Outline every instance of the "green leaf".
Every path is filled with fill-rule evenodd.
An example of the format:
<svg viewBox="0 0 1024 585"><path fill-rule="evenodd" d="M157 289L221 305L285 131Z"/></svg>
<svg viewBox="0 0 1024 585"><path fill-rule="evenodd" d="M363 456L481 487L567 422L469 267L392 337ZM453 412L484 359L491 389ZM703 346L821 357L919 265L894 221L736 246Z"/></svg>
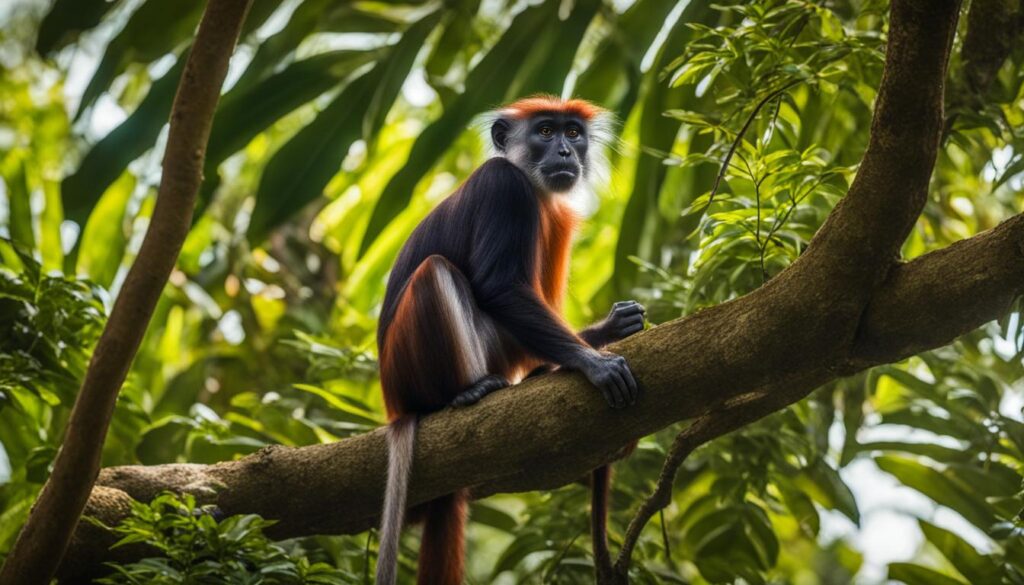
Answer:
<svg viewBox="0 0 1024 585"><path fill-rule="evenodd" d="M22 487L18 494L12 494L20 497L9 497L5 498L3 507L0 511L0 549L9 551L21 529L35 500L35 489L29 491Z"/></svg>
<svg viewBox="0 0 1024 585"><path fill-rule="evenodd" d="M761 508L752 504L745 504L743 516L745 531L758 554L758 559L761 567L766 570L774 567L778 559L779 551L779 542L772 524L766 512Z"/></svg>
<svg viewBox="0 0 1024 585"><path fill-rule="evenodd" d="M510 515L504 511L487 503L478 501L471 504L471 508L470 517L473 522L485 525L511 534L516 532L518 528L518 522Z"/></svg>
<svg viewBox="0 0 1024 585"><path fill-rule="evenodd" d="M744 505L743 509L727 508L710 513L693 524L686 532L685 541L702 575L710 581L716 583L732 582L738 575L752 583L764 583L761 572L768 569L774 564L778 549L778 543L769 527L770 536L761 528L757 527L758 522Z"/></svg>
<svg viewBox="0 0 1024 585"><path fill-rule="evenodd" d="M248 88L238 91L233 90L224 95L213 122L207 153L207 161L218 164L243 147L254 137L277 120L330 89L351 75L355 70L381 56L381 51L338 50L320 54L293 63L281 71Z"/></svg>
<svg viewBox="0 0 1024 585"><path fill-rule="evenodd" d="M120 266L127 242L125 227L126 209L136 184L136 178L130 173L126 172L105 193L90 216L80 241L76 267L76 273L88 275L90 279L105 288L109 289Z"/></svg>
<svg viewBox="0 0 1024 585"><path fill-rule="evenodd" d="M826 508L840 511L855 523L859 525L859 512L856 501L852 493L840 477L837 471L819 459L810 467L801 471L794 479L795 485L803 490L813 499Z"/></svg>
<svg viewBox="0 0 1024 585"><path fill-rule="evenodd" d="M454 63L459 53L468 47L474 39L474 32L475 16L479 8L480 0L456 0L452 5L452 10L447 16L443 25L443 29L432 49L424 66L428 81L437 89L446 89L438 84Z"/></svg>
<svg viewBox="0 0 1024 585"><path fill-rule="evenodd" d="M3 170L3 180L7 189L8 211L9 216L7 220L9 226L11 241L25 250L33 250L35 246L35 238L33 230L33 220L31 208L31 195L27 178L25 161L21 156L12 155L5 162Z"/></svg>
<svg viewBox="0 0 1024 585"><path fill-rule="evenodd" d="M898 581L911 585L969 585L962 581L945 575L934 570L910 563L891 563L888 567L888 579Z"/></svg>
<svg viewBox="0 0 1024 585"><path fill-rule="evenodd" d="M1018 154L1005 168L1003 172L992 185L991 190L993 192L997 190L1001 186L1018 174L1024 172L1024 155Z"/></svg>
<svg viewBox="0 0 1024 585"><path fill-rule="evenodd" d="M205 433L193 433L189 438L187 446L187 457L190 462L212 464L224 461L230 461L239 457L250 454L267 445L267 443L259 440L241 436L231 436L222 438Z"/></svg>
<svg viewBox="0 0 1024 585"><path fill-rule="evenodd" d="M547 540L541 535L534 532L528 532L520 535L508 545L495 562L491 577L491 582L502 572L515 569L525 557L536 552L552 550Z"/></svg>
<svg viewBox="0 0 1024 585"><path fill-rule="evenodd" d="M395 47L370 71L352 82L308 125L302 129L273 156L264 170L256 196L256 201L247 235L251 242L261 242L272 229L321 195L324 188L335 174L353 142L377 131L385 113L389 109L426 38L436 25L442 12L436 10L409 28Z"/></svg>
<svg viewBox="0 0 1024 585"><path fill-rule="evenodd" d="M918 491L936 502L957 512L967 520L984 531L988 530L997 520L992 511L972 494L967 492L941 472L931 467L910 459L891 456L881 456L874 459L880 468L896 477L901 483Z"/></svg>
<svg viewBox="0 0 1024 585"><path fill-rule="evenodd" d="M339 84L359 68L380 57L380 51L358 51L340 50L320 54L294 63L278 73L251 85L230 91L222 99L213 122L205 163L205 175L208 180L203 183L198 199L194 221L198 220L202 213L208 206L219 182L216 178L216 169L229 156L245 147L251 140L281 118Z"/></svg>
<svg viewBox="0 0 1024 585"><path fill-rule="evenodd" d="M396 17L387 12L364 10L350 3L333 0L306 0L300 4L284 27L259 45L256 53L233 89L244 91L265 77L266 73L286 61L289 55L311 34L319 31L337 33L390 33L400 31L404 23L402 19Z"/></svg>
<svg viewBox="0 0 1024 585"><path fill-rule="evenodd" d="M32 449L25 462L26 474L26 479L31 482L41 484L45 482L50 473L50 466L57 453L57 448L48 444Z"/></svg>
<svg viewBox="0 0 1024 585"><path fill-rule="evenodd" d="M954 533L929 523L923 520L919 520L919 525L927 540L934 545L959 572L971 583L999 583L1003 573L996 562L989 556L981 554L972 546Z"/></svg>
<svg viewBox="0 0 1024 585"><path fill-rule="evenodd" d="M178 416L169 416L153 423L144 432L134 452L142 464L149 465L177 462L178 457L184 450L185 442L190 431L195 427L195 423L189 418Z"/></svg>
<svg viewBox="0 0 1024 585"><path fill-rule="evenodd" d="M976 464L966 463L951 463L944 468L944 475L957 484L965 491L986 498L1006 498L1014 496L1020 491L1022 483L1022 475L1014 468L997 461L984 461Z"/></svg>
<svg viewBox="0 0 1024 585"><path fill-rule="evenodd" d="M893 451L928 457L938 462L945 463L967 460L974 456L970 451L966 450L947 447L931 443L918 443L894 441L876 441L857 445L852 452L857 453L862 453L876 451Z"/></svg>
<svg viewBox="0 0 1024 585"><path fill-rule="evenodd" d="M65 218L83 226L103 194L125 170L129 163L153 147L161 130L167 122L176 89L189 51L184 51L173 67L151 85L149 92L130 116L96 143L87 153L76 171L64 179L61 186L61 193Z"/></svg>
<svg viewBox="0 0 1024 585"><path fill-rule="evenodd" d="M881 424L898 424L926 430L942 436L948 436L963 440L967 442L976 431L970 424L966 424L962 420L949 418L935 415L924 409L916 406L906 408L882 414Z"/></svg>
<svg viewBox="0 0 1024 585"><path fill-rule="evenodd" d="M614 108L619 119L625 120L638 97L642 79L641 68L642 60L672 9L678 4L673 0L638 0L613 23L614 30L602 39L589 66L581 73L575 88L575 93L583 98L592 100L609 108Z"/></svg>
<svg viewBox="0 0 1024 585"><path fill-rule="evenodd" d="M202 0L146 0L130 17L126 24L110 42L95 73L84 91L75 116L76 121L129 65L150 63L177 50L192 39L206 3ZM260 26L281 4L283 0L260 0L253 3L246 17L241 33L242 38Z"/></svg>
<svg viewBox="0 0 1024 585"><path fill-rule="evenodd" d="M661 157L651 152L670 152L680 127L679 121L665 119L663 111L674 109L700 110L699 104L701 100L688 91L672 90L660 77L660 73L666 64L682 52L695 35L690 27L677 26L672 31L659 53L644 82L648 87L646 96L640 106L639 141L645 146L638 158L631 193L621 220L615 252L614 271L612 281L612 295L618 298L631 292L638 270L636 264L628 259L633 256L647 259L659 232L658 201L667 170ZM700 22L709 24L717 21L720 15L704 2L693 2L688 5L680 18L680 22ZM705 186L699 186L694 195L711 188L709 183Z"/></svg>
<svg viewBox="0 0 1024 585"><path fill-rule="evenodd" d="M297 389L317 396L321 398L333 408L347 415L347 419L357 423L373 427L382 424L380 418L373 413L366 410L358 406L344 397L336 395L328 391L313 385L296 383L292 385Z"/></svg>
<svg viewBox="0 0 1024 585"><path fill-rule="evenodd" d="M810 538L816 538L820 528L820 518L818 512L809 496L796 488L789 481L779 480L776 484L791 515L798 525L803 533Z"/></svg>
<svg viewBox="0 0 1024 585"><path fill-rule="evenodd" d="M83 93L75 118L76 121L108 87L113 80L131 63L149 63L161 57L180 43L191 38L205 3L200 0L147 0L133 13L124 27L110 42L97 69Z"/></svg>
<svg viewBox="0 0 1024 585"><path fill-rule="evenodd" d="M80 33L91 29L100 23L106 13L118 4L118 0L56 0L40 24L35 46L35 50L42 56L46 56L74 41Z"/></svg>
<svg viewBox="0 0 1024 585"><path fill-rule="evenodd" d="M506 99L539 93L556 95L561 94L585 33L598 10L600 2L596 0L577 0L570 15L556 27L548 25L544 34L538 38L526 58L519 63L519 71L508 91Z"/></svg>

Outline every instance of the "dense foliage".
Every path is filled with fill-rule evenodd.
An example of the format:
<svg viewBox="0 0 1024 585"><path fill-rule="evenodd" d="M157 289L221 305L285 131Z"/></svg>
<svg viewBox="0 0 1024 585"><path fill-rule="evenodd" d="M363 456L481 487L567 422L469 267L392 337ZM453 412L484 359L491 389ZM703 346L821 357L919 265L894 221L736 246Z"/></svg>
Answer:
<svg viewBox="0 0 1024 585"><path fill-rule="evenodd" d="M393 257L419 219L484 159L486 148L471 125L476 115L506 100L541 91L591 98L619 115L621 137L611 155L614 170L577 242L567 317L580 325L605 313L611 301L634 297L648 305L652 322L666 321L753 291L793 261L849 186L866 143L886 38L886 4L875 0L825 0L556 2L255 0L214 124L196 221L122 393L104 452L104 465L223 461L275 444L293 446L336 441L383 424L373 346L377 310ZM797 405L701 448L689 458L677 481L673 504L646 528L632 575L637 583L835 583L895 580L910 583L1024 583L1022 368L1024 326L1018 306L1003 318L944 348L832 383ZM46 475L90 352L152 214L168 110L204 2L197 0L24 0L0 11L0 178L0 558L8 549ZM989 79L978 80L979 64L964 56L967 19L963 19L949 74L947 126L927 208L902 250L909 259L989 228L1020 210L1024 181L1024 34ZM271 543L260 533L264 519L237 516L218 524L191 501L166 495L136 507L131 521L118 529L126 542L146 542L158 551L145 562L121 566L111 583L146 582L163 569L236 578L239 583L363 582L377 546L372 534ZM473 504L469 539L471 583L592 582L584 485L547 492L498 496ZM614 542L652 485L675 428L645 439L631 458L616 465L611 523ZM885 491L900 492L914 522L869 526L871 514L886 515ZM879 557L865 537L920 542L902 558ZM406 560L415 559L416 531L407 531ZM997 3L1019 20L1024 8Z"/></svg>
<svg viewBox="0 0 1024 585"><path fill-rule="evenodd" d="M197 506L194 497L186 494L180 498L170 493L160 495L149 504L133 503L132 515L120 525L108 528L121 537L114 547L136 544L148 547L156 554L138 561L122 565L112 564L115 573L98 581L110 585L180 585L248 585L256 583L271 585L313 584L326 585L345 583L342 572L323 562L312 563L296 552L290 553L267 539L261 530L272 523L254 515L233 516L222 520L215 519L216 512Z"/></svg>

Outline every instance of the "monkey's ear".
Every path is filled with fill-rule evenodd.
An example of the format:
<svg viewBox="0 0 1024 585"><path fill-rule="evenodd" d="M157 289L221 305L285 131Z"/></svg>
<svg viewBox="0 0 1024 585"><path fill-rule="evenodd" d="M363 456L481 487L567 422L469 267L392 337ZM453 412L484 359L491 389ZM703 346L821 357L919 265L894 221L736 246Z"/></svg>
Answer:
<svg viewBox="0 0 1024 585"><path fill-rule="evenodd" d="M497 118L493 123L491 127L491 135L494 146L498 151L503 153L506 151L508 135L511 129L511 124L506 118Z"/></svg>

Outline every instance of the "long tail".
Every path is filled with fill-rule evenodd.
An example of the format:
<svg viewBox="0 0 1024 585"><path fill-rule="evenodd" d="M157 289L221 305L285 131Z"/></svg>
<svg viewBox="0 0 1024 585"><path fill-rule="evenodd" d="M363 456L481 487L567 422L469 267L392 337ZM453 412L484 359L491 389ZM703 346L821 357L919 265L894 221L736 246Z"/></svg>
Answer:
<svg viewBox="0 0 1024 585"><path fill-rule="evenodd" d="M425 523L423 530L418 563L418 585L462 585L464 562L464 534L467 512L468 495L465 489L428 502L424 507Z"/></svg>
<svg viewBox="0 0 1024 585"><path fill-rule="evenodd" d="M611 465L605 465L595 469L592 473L591 498L591 524L592 546L596 568L599 573L607 571L611 566L611 560L607 538L607 514L611 475Z"/></svg>
<svg viewBox="0 0 1024 585"><path fill-rule="evenodd" d="M406 500L413 457L417 419L413 414L397 418L388 426L387 439L389 452L387 482L381 524L379 550L376 571L376 584L381 585L392 585L396 584L400 536L406 509Z"/></svg>

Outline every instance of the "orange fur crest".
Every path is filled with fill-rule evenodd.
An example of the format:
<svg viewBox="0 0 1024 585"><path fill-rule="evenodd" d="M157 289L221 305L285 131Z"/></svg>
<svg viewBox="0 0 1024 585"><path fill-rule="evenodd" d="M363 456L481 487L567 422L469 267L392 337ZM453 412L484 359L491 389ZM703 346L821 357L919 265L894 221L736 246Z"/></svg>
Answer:
<svg viewBox="0 0 1024 585"><path fill-rule="evenodd" d="M579 99L572 99L566 100L553 95L535 95L515 101L503 107L499 111L516 119L522 119L541 112L561 112L574 114L585 120L589 121L603 113L604 109L585 100Z"/></svg>

